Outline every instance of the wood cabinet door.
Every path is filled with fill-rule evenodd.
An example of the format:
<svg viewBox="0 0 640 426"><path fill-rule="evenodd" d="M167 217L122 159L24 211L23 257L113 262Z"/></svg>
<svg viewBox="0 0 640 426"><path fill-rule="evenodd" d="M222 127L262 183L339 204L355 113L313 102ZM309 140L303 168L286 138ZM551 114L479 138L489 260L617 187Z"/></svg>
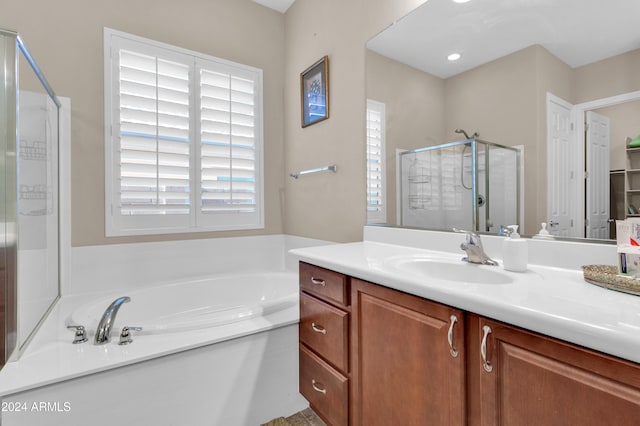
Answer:
<svg viewBox="0 0 640 426"><path fill-rule="evenodd" d="M619 426L640 424L640 365L622 360L567 343L479 317L474 326L472 321L467 324L469 329L476 328L470 334L475 334L477 348L468 351L470 371L475 367L478 384L479 413L480 423L471 418L470 424L495 425L614 425ZM471 347L471 340L466 342ZM471 411L474 404L471 400ZM482 347L483 339L486 344Z"/></svg>
<svg viewBox="0 0 640 426"><path fill-rule="evenodd" d="M464 319L461 311L394 290L352 278L352 350L351 354L352 376L352 424L369 426L382 425L465 425L465 376Z"/></svg>

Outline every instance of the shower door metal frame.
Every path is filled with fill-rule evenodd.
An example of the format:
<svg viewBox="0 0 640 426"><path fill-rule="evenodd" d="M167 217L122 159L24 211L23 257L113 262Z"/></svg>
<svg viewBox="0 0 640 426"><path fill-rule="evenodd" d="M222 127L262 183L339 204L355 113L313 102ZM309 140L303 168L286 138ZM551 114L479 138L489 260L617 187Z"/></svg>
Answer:
<svg viewBox="0 0 640 426"><path fill-rule="evenodd" d="M0 130L0 156L3 163L0 175L0 188L2 199L2 206L0 210L0 222L4 226L0 230L2 234L0 260L0 368L7 362L15 351L17 344L17 241L15 237L17 228L17 130L16 126L17 120L17 52L16 45L17 33L0 29Z"/></svg>

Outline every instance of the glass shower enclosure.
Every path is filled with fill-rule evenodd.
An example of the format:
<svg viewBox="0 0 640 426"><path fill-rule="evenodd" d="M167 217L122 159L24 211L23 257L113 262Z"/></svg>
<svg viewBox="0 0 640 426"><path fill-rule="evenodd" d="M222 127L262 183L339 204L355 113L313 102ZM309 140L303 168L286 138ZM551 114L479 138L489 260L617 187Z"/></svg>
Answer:
<svg viewBox="0 0 640 426"><path fill-rule="evenodd" d="M5 362L17 359L59 296L59 254L60 246L59 223L59 128L61 104L19 35L13 31L0 29L0 368Z"/></svg>
<svg viewBox="0 0 640 426"><path fill-rule="evenodd" d="M399 198L401 226L410 227L449 230L453 228L498 234L502 234L507 225L520 225L521 211L520 168L521 154L520 149L471 138L466 140L409 150L399 153Z"/></svg>

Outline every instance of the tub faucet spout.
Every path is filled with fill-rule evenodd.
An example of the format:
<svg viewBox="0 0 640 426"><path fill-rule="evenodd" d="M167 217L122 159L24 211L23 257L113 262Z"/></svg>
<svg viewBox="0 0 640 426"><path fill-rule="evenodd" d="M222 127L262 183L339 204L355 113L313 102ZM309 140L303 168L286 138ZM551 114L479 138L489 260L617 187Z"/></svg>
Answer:
<svg viewBox="0 0 640 426"><path fill-rule="evenodd" d="M107 308L103 314L97 328L94 341L94 344L99 345L108 343L110 340L110 333L118 311L122 304L131 301L130 297L123 296L125 297L120 297L113 301Z"/></svg>

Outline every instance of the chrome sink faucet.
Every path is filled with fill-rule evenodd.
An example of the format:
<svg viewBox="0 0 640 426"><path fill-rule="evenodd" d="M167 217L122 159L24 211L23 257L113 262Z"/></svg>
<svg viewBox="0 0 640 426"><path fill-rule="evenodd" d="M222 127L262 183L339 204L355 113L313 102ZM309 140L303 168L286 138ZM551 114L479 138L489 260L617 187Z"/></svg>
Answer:
<svg viewBox="0 0 640 426"><path fill-rule="evenodd" d="M454 228L454 232L465 233L466 235L466 241L460 245L460 248L468 254L461 260L472 263L497 266L499 264L490 258L484 251L480 236L477 232L461 230Z"/></svg>
<svg viewBox="0 0 640 426"><path fill-rule="evenodd" d="M118 311L122 304L131 301L129 297L123 296L125 297L120 297L113 301L107 308L103 314L98 325L95 336L94 344L99 345L108 343L110 340L111 329Z"/></svg>

